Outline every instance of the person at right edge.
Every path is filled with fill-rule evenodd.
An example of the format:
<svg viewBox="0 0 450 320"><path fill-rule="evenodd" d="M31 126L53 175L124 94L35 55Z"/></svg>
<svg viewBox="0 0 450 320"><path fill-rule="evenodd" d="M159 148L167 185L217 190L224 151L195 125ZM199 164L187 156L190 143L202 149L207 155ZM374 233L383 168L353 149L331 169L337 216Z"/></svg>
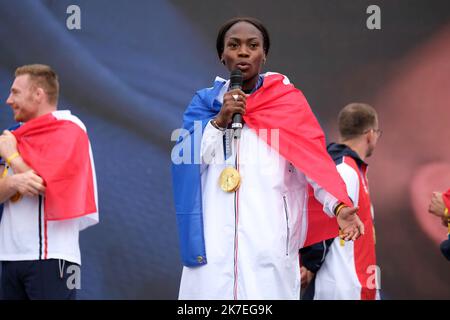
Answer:
<svg viewBox="0 0 450 320"><path fill-rule="evenodd" d="M441 251L445 258L450 261L450 216L449 212L450 206L450 188L445 193L437 192L433 192L430 202L428 212L435 215L442 220L442 224L448 228L448 239L443 241L440 246Z"/></svg>
<svg viewBox="0 0 450 320"><path fill-rule="evenodd" d="M348 194L355 206L359 207L359 215L364 225L366 233L353 242L343 242L339 237L321 242L301 249L301 268L303 293L302 298L306 300L372 300L379 299L379 270L376 264L375 245L375 235L373 219L373 208L370 198L367 176L368 165L365 160L370 157L375 149L382 132L379 128L377 113L374 108L367 104L361 103L351 103L341 110L338 117L340 144L332 143L327 147L329 153L335 162L338 171L346 185Z"/></svg>

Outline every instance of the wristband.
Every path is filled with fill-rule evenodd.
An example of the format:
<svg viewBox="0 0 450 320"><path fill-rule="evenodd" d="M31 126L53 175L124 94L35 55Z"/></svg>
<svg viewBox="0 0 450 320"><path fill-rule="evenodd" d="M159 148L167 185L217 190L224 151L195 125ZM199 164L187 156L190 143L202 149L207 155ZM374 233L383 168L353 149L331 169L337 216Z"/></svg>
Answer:
<svg viewBox="0 0 450 320"><path fill-rule="evenodd" d="M342 203L338 205L335 210L335 215L337 218L342 208L347 207L344 203Z"/></svg>
<svg viewBox="0 0 450 320"><path fill-rule="evenodd" d="M17 152L15 152L6 159L6 162L8 166L11 166L11 161L20 156L21 155Z"/></svg>

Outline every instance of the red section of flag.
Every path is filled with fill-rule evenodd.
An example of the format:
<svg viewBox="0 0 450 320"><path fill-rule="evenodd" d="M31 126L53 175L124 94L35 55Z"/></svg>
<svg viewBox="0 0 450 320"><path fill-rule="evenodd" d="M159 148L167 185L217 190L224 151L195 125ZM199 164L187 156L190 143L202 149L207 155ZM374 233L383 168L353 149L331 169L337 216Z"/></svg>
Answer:
<svg viewBox="0 0 450 320"><path fill-rule="evenodd" d="M349 206L353 206L347 194L345 184L339 174L333 161L326 150L324 134L306 99L300 90L296 89L293 85L283 83L284 75L274 74L265 77L263 86L253 94L247 98L247 106L244 118L247 125L256 131L259 136L265 140L260 134L262 129L269 133L274 129L279 129L279 145L278 152L297 168L336 198ZM308 215L308 234L319 241L337 236L338 230L335 219L330 219L320 208L321 214L311 210ZM312 207L315 200L314 197L310 197L309 202ZM327 230L334 224L333 235ZM271 138L266 140L271 146ZM314 243L307 239L307 243Z"/></svg>
<svg viewBox="0 0 450 320"><path fill-rule="evenodd" d="M323 205L318 201L314 197L314 192L313 188L309 184L308 189L308 223L307 234L305 242L302 247L306 247L325 240L334 238L338 236L339 232L339 227L335 218L330 218L324 214L323 209Z"/></svg>
<svg viewBox="0 0 450 320"><path fill-rule="evenodd" d="M45 214L45 220L64 220L83 216L97 211L94 192L94 184L88 137L84 130L72 121L56 119L51 113L29 121L13 132L17 140L18 150L24 160L45 182L46 187L44 208Z"/></svg>
<svg viewBox="0 0 450 320"><path fill-rule="evenodd" d="M448 208L450 211L450 189L445 193L443 194L443 198L446 208Z"/></svg>

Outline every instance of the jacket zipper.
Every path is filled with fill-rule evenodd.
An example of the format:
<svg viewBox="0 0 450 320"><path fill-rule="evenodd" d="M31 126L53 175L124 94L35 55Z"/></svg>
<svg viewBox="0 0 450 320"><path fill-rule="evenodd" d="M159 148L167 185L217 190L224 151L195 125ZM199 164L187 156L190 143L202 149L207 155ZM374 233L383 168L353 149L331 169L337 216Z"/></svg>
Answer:
<svg viewBox="0 0 450 320"><path fill-rule="evenodd" d="M238 287L238 242L239 238L238 237L239 215L239 188L234 192L235 226L234 249L234 277L233 292L233 296L234 300L238 300L238 291L237 293ZM240 152L239 148L240 144L240 139L238 139L235 144L236 155L235 158L235 167L239 172L239 158Z"/></svg>
<svg viewBox="0 0 450 320"><path fill-rule="evenodd" d="M289 254L289 242L290 236L289 219L289 215L287 205L286 195L283 195L284 208L286 221L286 246L285 255L288 256Z"/></svg>

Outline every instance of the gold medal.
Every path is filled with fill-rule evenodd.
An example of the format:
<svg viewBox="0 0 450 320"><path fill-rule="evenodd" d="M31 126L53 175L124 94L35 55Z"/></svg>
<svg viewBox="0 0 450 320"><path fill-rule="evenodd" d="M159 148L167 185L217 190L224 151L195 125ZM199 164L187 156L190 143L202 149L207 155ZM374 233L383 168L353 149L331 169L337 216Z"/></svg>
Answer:
<svg viewBox="0 0 450 320"><path fill-rule="evenodd" d="M22 197L22 195L18 192L10 198L10 201L14 203L15 202L19 201ZM1 176L1 178L5 178L8 174L8 168L5 166L4 170Z"/></svg>
<svg viewBox="0 0 450 320"><path fill-rule="evenodd" d="M10 198L10 201L14 203L15 202L19 201L22 197L22 196L18 191L15 195Z"/></svg>
<svg viewBox="0 0 450 320"><path fill-rule="evenodd" d="M239 187L241 178L239 173L235 168L231 167L226 167L222 172L219 178L219 184L222 190L226 192L232 192L236 191Z"/></svg>

